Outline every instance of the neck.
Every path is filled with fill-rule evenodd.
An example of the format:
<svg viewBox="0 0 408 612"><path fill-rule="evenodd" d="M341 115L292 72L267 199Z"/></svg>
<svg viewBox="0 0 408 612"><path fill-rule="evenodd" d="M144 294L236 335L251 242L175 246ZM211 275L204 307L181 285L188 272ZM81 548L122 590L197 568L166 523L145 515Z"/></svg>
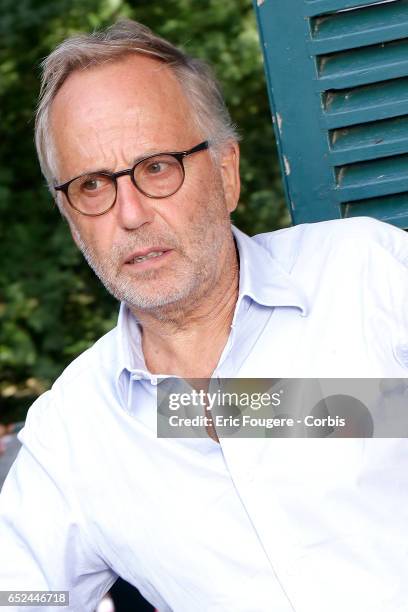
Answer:
<svg viewBox="0 0 408 612"><path fill-rule="evenodd" d="M154 312L139 311L132 309L142 328L142 344L145 361L148 369L151 373L176 375L185 378L209 378L215 369L228 338L238 296L239 282L239 270L238 257L232 235L226 256L219 267L219 271L207 285L202 287L199 295L195 294L181 304L173 304Z"/></svg>

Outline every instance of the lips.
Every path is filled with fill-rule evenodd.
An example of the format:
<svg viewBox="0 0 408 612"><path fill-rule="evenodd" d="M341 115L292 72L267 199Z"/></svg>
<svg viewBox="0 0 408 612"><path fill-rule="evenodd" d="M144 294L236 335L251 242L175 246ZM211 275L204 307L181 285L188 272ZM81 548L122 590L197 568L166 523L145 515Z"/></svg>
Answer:
<svg viewBox="0 0 408 612"><path fill-rule="evenodd" d="M157 247L146 249L134 253L126 259L125 263L128 264L140 263L147 260L152 259L159 257L168 251L168 249Z"/></svg>

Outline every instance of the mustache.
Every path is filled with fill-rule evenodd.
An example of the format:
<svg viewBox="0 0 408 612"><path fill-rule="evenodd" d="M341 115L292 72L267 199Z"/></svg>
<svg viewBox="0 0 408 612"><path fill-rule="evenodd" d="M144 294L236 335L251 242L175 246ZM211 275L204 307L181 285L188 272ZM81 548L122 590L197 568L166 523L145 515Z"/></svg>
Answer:
<svg viewBox="0 0 408 612"><path fill-rule="evenodd" d="M138 250L149 249L155 247L161 247L167 250L177 250L180 254L185 255L185 251L179 241L172 232L166 231L151 231L150 228L143 229L139 228L128 235L122 236L122 238L112 245L108 254L104 257L104 264L116 267L128 258L131 254ZM88 263L95 271L100 270L103 263L98 258L94 246L85 242L76 226L72 224L71 229L76 239L78 245Z"/></svg>
<svg viewBox="0 0 408 612"><path fill-rule="evenodd" d="M142 234L138 233L128 237L126 241L122 241L112 245L110 255L114 259L120 258L121 259L125 258L129 255L138 250L142 250L157 247L161 247L164 249L182 250L179 241L175 238L173 234L167 233L160 233L147 231Z"/></svg>

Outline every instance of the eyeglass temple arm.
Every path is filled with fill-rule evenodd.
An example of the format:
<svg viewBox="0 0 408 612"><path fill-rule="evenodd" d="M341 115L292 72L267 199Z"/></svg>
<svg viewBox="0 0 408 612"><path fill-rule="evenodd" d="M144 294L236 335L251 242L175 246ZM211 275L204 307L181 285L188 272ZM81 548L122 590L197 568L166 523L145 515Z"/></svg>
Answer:
<svg viewBox="0 0 408 612"><path fill-rule="evenodd" d="M205 141L201 143L189 150L184 152L184 156L190 155L197 152L204 150L209 148L210 144L209 141Z"/></svg>

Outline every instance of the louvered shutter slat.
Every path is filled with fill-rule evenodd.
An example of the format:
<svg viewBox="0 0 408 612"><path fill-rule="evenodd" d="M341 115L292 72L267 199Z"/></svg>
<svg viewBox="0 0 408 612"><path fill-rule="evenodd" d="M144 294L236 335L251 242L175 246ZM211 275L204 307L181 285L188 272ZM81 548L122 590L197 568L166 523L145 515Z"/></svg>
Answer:
<svg viewBox="0 0 408 612"><path fill-rule="evenodd" d="M336 88L353 87L383 80L405 76L408 72L408 40L392 42L325 55L318 56L318 74L317 87L320 92L330 88Z"/></svg>
<svg viewBox="0 0 408 612"><path fill-rule="evenodd" d="M395 80L378 83L354 89L332 90L325 92L323 96L324 112L323 118L328 128L337 128L365 122L372 122L386 118L408 114L408 78L401 78Z"/></svg>
<svg viewBox="0 0 408 612"><path fill-rule="evenodd" d="M358 163L347 166L339 167L337 171L338 192L337 196L341 201L345 199L360 199L364 196L369 197L374 197L391 193L397 193L408 186L408 155L399 155L399 156L376 160L368 162Z"/></svg>
<svg viewBox="0 0 408 612"><path fill-rule="evenodd" d="M355 201L351 204L347 204L343 206L343 217L370 216L375 217L402 227L406 227L406 223L408 204L408 194L404 193L392 196L388 196L377 198L367 199L360 201Z"/></svg>
<svg viewBox="0 0 408 612"><path fill-rule="evenodd" d="M408 117L405 116L392 119L340 129L330 131L331 154L330 161L335 166L353 163L364 160L375 159L380 155L384 157L404 153L408 150Z"/></svg>
<svg viewBox="0 0 408 612"><path fill-rule="evenodd" d="M310 48L313 53L329 53L348 49L354 47L377 44L406 37L408 23L408 0L367 7L357 11L348 11L317 17L311 21L311 39Z"/></svg>
<svg viewBox="0 0 408 612"><path fill-rule="evenodd" d="M364 7L368 5L383 4L382 0L376 0L371 2L368 0L302 0L302 6L304 15L311 17L321 14L327 13L360 7ZM289 0L287 4L293 5L298 4L297 0ZM258 5L262 5L262 0L257 0Z"/></svg>

